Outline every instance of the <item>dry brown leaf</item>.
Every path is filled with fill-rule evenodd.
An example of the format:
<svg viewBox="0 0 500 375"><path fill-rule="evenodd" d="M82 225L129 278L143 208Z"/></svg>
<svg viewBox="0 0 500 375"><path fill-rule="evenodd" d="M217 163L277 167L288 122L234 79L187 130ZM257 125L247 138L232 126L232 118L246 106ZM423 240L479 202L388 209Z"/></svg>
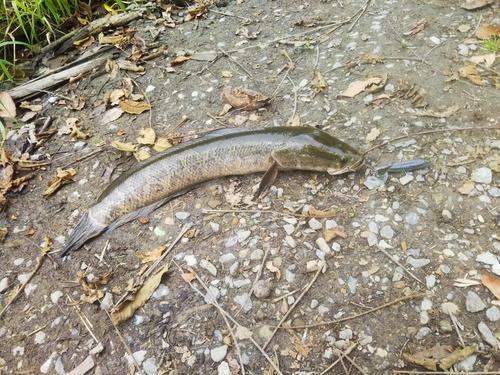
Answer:
<svg viewBox="0 0 500 375"><path fill-rule="evenodd" d="M496 172L500 172L500 155L496 155L489 157L485 160L488 164L489 168Z"/></svg>
<svg viewBox="0 0 500 375"><path fill-rule="evenodd" d="M314 95L315 95L320 92L325 94L326 88L326 84L320 72L317 68L314 68L313 75L313 79L311 80L311 84L313 87L314 91Z"/></svg>
<svg viewBox="0 0 500 375"><path fill-rule="evenodd" d="M469 10L473 10L481 8L491 4L495 1L493 0L465 0L465 2L460 6L463 8Z"/></svg>
<svg viewBox="0 0 500 375"><path fill-rule="evenodd" d="M491 67L495 61L496 57L496 55L497 54L493 53L491 54L476 56L471 57L470 60L476 64L482 64L487 67Z"/></svg>
<svg viewBox="0 0 500 375"><path fill-rule="evenodd" d="M139 114L143 113L143 112L151 109L151 107L148 103L144 102L140 102L129 100L125 100L127 101L120 101L119 104L120 108L124 111L130 114Z"/></svg>
<svg viewBox="0 0 500 375"><path fill-rule="evenodd" d="M479 28L478 29L475 34L476 37L480 39L487 39L493 36L500 36L500 27L493 26L489 25L490 26L483 26Z"/></svg>
<svg viewBox="0 0 500 375"><path fill-rule="evenodd" d="M368 53L363 53L361 56L361 63L364 64L373 64L384 63L385 61L384 57L383 57L379 55Z"/></svg>
<svg viewBox="0 0 500 375"><path fill-rule="evenodd" d="M161 281L163 276L169 269L169 264L167 263L161 270L151 275L137 291L132 301L126 301L122 304L115 310L111 314L112 320L115 325L121 322L126 320L132 316L136 310L142 307L146 303L157 288Z"/></svg>
<svg viewBox="0 0 500 375"><path fill-rule="evenodd" d="M179 65L189 60L190 58L186 56L178 56L171 62L171 66L174 66Z"/></svg>
<svg viewBox="0 0 500 375"><path fill-rule="evenodd" d="M266 269L267 269L271 272L276 274L276 278L278 282L279 281L281 277L281 273L279 269L278 268L274 266L272 261L268 261L267 263L266 261Z"/></svg>
<svg viewBox="0 0 500 375"><path fill-rule="evenodd" d="M73 182L73 177L78 172L72 168L65 170L59 167L57 169L56 176L52 180L47 183L48 189L42 195L46 197L52 194L56 191L63 185L68 183Z"/></svg>
<svg viewBox="0 0 500 375"><path fill-rule="evenodd" d="M128 93L129 94L126 90L122 89L117 89L113 91L112 91L105 100L105 102L108 102L113 105L117 104L121 98L126 97L128 97Z"/></svg>
<svg viewBox="0 0 500 375"><path fill-rule="evenodd" d="M121 117L124 112L121 108L117 107L115 107L105 112L101 120L102 125L103 124L107 124L116 120Z"/></svg>
<svg viewBox="0 0 500 375"><path fill-rule="evenodd" d="M119 150L127 152L135 152L137 148L138 147L130 142L126 143L115 140L111 142L111 146Z"/></svg>
<svg viewBox="0 0 500 375"><path fill-rule="evenodd" d="M323 21L321 17L319 16L306 16L308 17L304 17L294 23L295 26L309 27L313 27L319 22Z"/></svg>
<svg viewBox="0 0 500 375"><path fill-rule="evenodd" d="M16 107L14 102L12 98L8 93L4 91L0 91L0 117L11 118L15 118L16 116Z"/></svg>
<svg viewBox="0 0 500 375"><path fill-rule="evenodd" d="M123 35L114 35L106 36L101 32L98 37L98 40L100 44L122 44L127 37Z"/></svg>
<svg viewBox="0 0 500 375"><path fill-rule="evenodd" d="M193 7L186 10L186 14L185 21L189 21L193 19L202 17L208 12L208 8L211 4L211 2L207 2L206 4L201 3Z"/></svg>
<svg viewBox="0 0 500 375"><path fill-rule="evenodd" d="M336 226L326 230L323 233L324 239L328 242L337 237L346 238L347 236L344 227L340 226Z"/></svg>
<svg viewBox="0 0 500 375"><path fill-rule="evenodd" d="M236 338L240 340L248 339L252 337L252 331L245 327L240 325L238 325L236 329L235 334Z"/></svg>
<svg viewBox="0 0 500 375"><path fill-rule="evenodd" d="M407 108L406 111L407 112L413 115L419 116L423 116L439 118L443 118L452 116L454 114L459 111L460 107L458 106L452 106L441 112L439 112L432 110L423 110L419 109Z"/></svg>
<svg viewBox="0 0 500 375"><path fill-rule="evenodd" d="M371 92L375 92L381 89L385 83L387 79L387 75L385 74L380 76L374 76L370 77L363 81L355 81L351 83L345 91L340 94L340 96L350 97L352 98L360 93L364 91Z"/></svg>
<svg viewBox="0 0 500 375"><path fill-rule="evenodd" d="M403 35L409 36L410 35L414 35L418 33L423 30L427 22L425 19L423 19L413 26L412 30L408 32L404 32Z"/></svg>
<svg viewBox="0 0 500 375"><path fill-rule="evenodd" d="M392 102L392 100L389 95L385 94L380 94L380 95L376 97L367 103L367 105L372 105L375 107L382 107Z"/></svg>
<svg viewBox="0 0 500 375"><path fill-rule="evenodd" d="M488 288L495 297L500 300L500 279L492 274L488 274L484 273L481 277L481 281L484 286Z"/></svg>
<svg viewBox="0 0 500 375"><path fill-rule="evenodd" d="M485 84L482 80L477 71L476 65L472 64L467 64L466 66L459 69L459 75L468 79L473 83L480 86L484 86Z"/></svg>
<svg viewBox="0 0 500 375"><path fill-rule="evenodd" d="M92 304L100 299L104 297L104 292L100 289L96 287L95 283L88 281L86 274L82 271L78 271L77 276L77 282L82 288L85 296L82 302Z"/></svg>
<svg viewBox="0 0 500 375"><path fill-rule="evenodd" d="M144 128L139 131L139 136L137 139L138 144L152 145L155 143L156 135L154 129L150 128Z"/></svg>
<svg viewBox="0 0 500 375"><path fill-rule="evenodd" d="M6 237L8 233L8 228L6 227L2 228L0 228L0 243L3 242ZM0 194L0 208L2 203L2 198L3 196L4 195Z"/></svg>
<svg viewBox="0 0 500 375"><path fill-rule="evenodd" d="M28 102L24 101L26 102L22 102L19 107L22 108L28 109L34 112L40 112L43 108L44 107L40 104L32 104Z"/></svg>
<svg viewBox="0 0 500 375"><path fill-rule="evenodd" d="M196 279L196 275L193 273L182 273L181 276L184 281L188 283Z"/></svg>
<svg viewBox="0 0 500 375"><path fill-rule="evenodd" d="M292 119L287 121L287 126L292 126L296 127L301 125L300 117L299 117L298 113L295 113Z"/></svg>
<svg viewBox="0 0 500 375"><path fill-rule="evenodd" d="M155 261L161 257L166 247L167 246L163 245L158 247L151 251L147 252L144 254L136 254L137 257L141 259L141 263L143 264Z"/></svg>
<svg viewBox="0 0 500 375"><path fill-rule="evenodd" d="M328 218L332 217L336 215L336 212L334 211L327 212L316 209L314 207L310 207L308 212L307 213L307 217L316 218Z"/></svg>
<svg viewBox="0 0 500 375"><path fill-rule="evenodd" d="M404 358L409 362L418 365L422 366L432 371L436 371L437 369L436 363L435 363L433 359L418 355L410 355L406 353L403 353Z"/></svg>
<svg viewBox="0 0 500 375"><path fill-rule="evenodd" d="M312 341L312 335L308 335L308 341L307 343L300 341L302 340L298 337L294 337L294 347L297 352L304 358L307 358L313 346Z"/></svg>
<svg viewBox="0 0 500 375"><path fill-rule="evenodd" d="M0 178L0 190L4 195L11 188L15 170L14 169L14 164L12 163L8 163L3 169Z"/></svg>
<svg viewBox="0 0 500 375"><path fill-rule="evenodd" d="M367 143L369 143L375 140L381 134L379 129L376 128L372 128L369 133L370 134L367 134L365 141Z"/></svg>
<svg viewBox="0 0 500 375"><path fill-rule="evenodd" d="M270 99L266 96L258 92L248 89L240 88L242 87L233 88L230 86L226 86L222 88L221 98L228 103L234 108L250 111L255 110L264 106L269 103Z"/></svg>

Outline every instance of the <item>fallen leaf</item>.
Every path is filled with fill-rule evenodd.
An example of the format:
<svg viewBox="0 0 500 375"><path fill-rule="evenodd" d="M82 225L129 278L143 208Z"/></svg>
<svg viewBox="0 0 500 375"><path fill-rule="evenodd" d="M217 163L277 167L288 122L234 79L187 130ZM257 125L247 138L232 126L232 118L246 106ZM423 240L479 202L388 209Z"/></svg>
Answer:
<svg viewBox="0 0 500 375"><path fill-rule="evenodd" d="M448 356L441 360L440 363L439 367L443 370L445 371L455 364L467 358L471 355L476 351L476 347L474 346L467 346L460 350L456 350Z"/></svg>
<svg viewBox="0 0 500 375"><path fill-rule="evenodd" d="M386 61L385 60L382 56L374 54L368 53L363 53L361 56L361 63L364 64L374 64L383 63Z"/></svg>
<svg viewBox="0 0 500 375"><path fill-rule="evenodd" d="M465 2L460 6L463 8L469 10L473 10L481 8L493 3L495 1L493 0L465 0Z"/></svg>
<svg viewBox="0 0 500 375"><path fill-rule="evenodd" d="M469 195L472 191L474 189L475 185L474 181L470 180L468 180L464 182L460 188L458 188L459 193L460 193L464 195Z"/></svg>
<svg viewBox="0 0 500 375"><path fill-rule="evenodd" d="M216 52L212 51L207 51L209 52L199 52L192 55L190 57L191 60L202 61L212 61L216 59L218 55Z"/></svg>
<svg viewBox="0 0 500 375"><path fill-rule="evenodd" d="M134 296L134 300L127 300L111 313L111 317L114 324L117 324L126 320L132 316L136 310L142 307L150 298L161 282L163 275L167 272L169 268L168 262L162 269L155 273L151 275L137 291Z"/></svg>
<svg viewBox="0 0 500 375"><path fill-rule="evenodd" d="M355 81L351 83L345 91L340 94L340 96L350 97L352 98L360 93L364 91L371 92L375 92L381 89L385 83L387 79L387 74L382 75L370 77L363 81Z"/></svg>
<svg viewBox="0 0 500 375"><path fill-rule="evenodd" d="M460 107L458 106L452 106L443 111L439 112L432 110L425 110L409 108L406 109L406 112L417 116L423 116L439 118L443 118L452 116L454 114L459 111Z"/></svg>
<svg viewBox="0 0 500 375"><path fill-rule="evenodd" d="M300 117L299 117L298 113L295 113L292 119L287 121L287 126L291 126L296 127L301 125Z"/></svg>
<svg viewBox="0 0 500 375"><path fill-rule="evenodd" d="M365 141L367 143L369 143L375 140L380 134L380 130L376 128L372 128L369 133L370 134L367 134Z"/></svg>
<svg viewBox="0 0 500 375"><path fill-rule="evenodd" d="M13 118L17 117L16 116L16 107L14 102L10 95L6 92L4 91L0 91L0 117Z"/></svg>
<svg viewBox="0 0 500 375"><path fill-rule="evenodd" d="M221 76L224 78L231 78L233 77L233 73L230 71L225 70L221 71Z"/></svg>
<svg viewBox="0 0 500 375"><path fill-rule="evenodd" d="M485 160L488 164L489 168L496 172L500 172L500 155L496 155L489 157Z"/></svg>
<svg viewBox="0 0 500 375"><path fill-rule="evenodd" d="M116 120L121 117L124 112L123 109L119 108L120 107L115 107L105 112L101 120L102 125L103 124L107 124Z"/></svg>
<svg viewBox="0 0 500 375"><path fill-rule="evenodd" d="M193 19L202 17L208 12L208 8L211 4L211 2L208 2L205 4L201 3L197 5L186 10L186 16L184 19L185 21L189 21Z"/></svg>
<svg viewBox="0 0 500 375"><path fill-rule="evenodd" d="M476 37L480 39L487 39L493 36L500 36L500 27L493 26L489 25L491 26L483 26L479 28L478 29L475 34Z"/></svg>
<svg viewBox="0 0 500 375"><path fill-rule="evenodd" d="M126 143L115 140L111 142L111 146L119 150L127 152L135 152L137 148L137 146L132 144L131 142Z"/></svg>
<svg viewBox="0 0 500 375"><path fill-rule="evenodd" d="M497 277L491 274L484 273L481 277L481 281L484 286L488 288L495 297L500 300L500 279Z"/></svg>
<svg viewBox="0 0 500 375"><path fill-rule="evenodd" d="M487 67L491 67L495 61L496 55L497 54L493 53L491 54L476 56L471 57L470 60L476 64L482 64Z"/></svg>
<svg viewBox="0 0 500 375"><path fill-rule="evenodd" d="M334 211L327 212L316 209L314 207L310 207L307 213L307 217L314 218L330 218L336 215L336 212Z"/></svg>
<svg viewBox="0 0 500 375"><path fill-rule="evenodd" d="M159 137L153 147L154 150L158 152L161 152L171 147L172 147L172 145L167 137Z"/></svg>
<svg viewBox="0 0 500 375"><path fill-rule="evenodd" d="M459 75L462 77L466 78L472 82L473 83L479 86L484 86L485 84L482 80L477 71L477 68L475 64L467 64L466 66L459 69Z"/></svg>
<svg viewBox="0 0 500 375"><path fill-rule="evenodd" d="M40 112L43 108L43 106L39 104L32 104L28 102L25 101L20 104L19 107L22 108L28 109L34 112Z"/></svg>
<svg viewBox="0 0 500 375"><path fill-rule="evenodd" d="M423 19L413 26L412 30L408 32L404 32L403 35L409 36L410 35L414 35L418 33L423 30L427 22L425 19Z"/></svg>
<svg viewBox="0 0 500 375"><path fill-rule="evenodd" d="M181 275L182 279L186 282L189 283L194 280L196 279L196 275L193 273L189 273L183 272Z"/></svg>
<svg viewBox="0 0 500 375"><path fill-rule="evenodd" d="M119 104L120 108L124 111L130 114L139 114L143 113L143 112L151 109L151 107L148 103L144 102L140 102L129 100L125 100L127 101L120 101Z"/></svg>
<svg viewBox="0 0 500 375"><path fill-rule="evenodd" d="M463 24L458 27L458 31L463 32L461 33L465 33L468 32L471 28L472 27L468 24Z"/></svg>
<svg viewBox="0 0 500 375"><path fill-rule="evenodd" d="M410 363L422 366L432 371L436 371L437 369L436 363L433 359L424 357L425 356L417 355L410 355L406 353L403 353L404 358Z"/></svg>
<svg viewBox="0 0 500 375"><path fill-rule="evenodd" d="M138 253L136 256L141 259L141 263L143 264L155 261L161 257L166 247L165 245L161 245L153 250L145 253L143 254Z"/></svg>
<svg viewBox="0 0 500 375"><path fill-rule="evenodd" d="M222 88L221 98L228 103L234 108L250 111L255 110L264 106L269 103L270 99L266 96L258 92L248 89L240 88L242 87L233 88L230 86L226 86Z"/></svg>
<svg viewBox="0 0 500 375"><path fill-rule="evenodd" d="M279 281L281 277L281 273L279 269L278 268L274 266L272 261L268 261L267 263L266 261L266 269L267 269L271 272L276 274L276 278L278 282Z"/></svg>
<svg viewBox="0 0 500 375"><path fill-rule="evenodd" d="M236 338L240 340L247 339L251 338L253 333L252 332L252 331L245 327L240 325L238 325L236 329L235 334Z"/></svg>
<svg viewBox="0 0 500 375"><path fill-rule="evenodd" d="M372 105L375 107L382 107L392 102L392 100L389 95L385 94L380 94L380 95L376 97L367 103L367 105Z"/></svg>
<svg viewBox="0 0 500 375"><path fill-rule="evenodd" d="M71 182L75 182L73 180L74 175L78 172L72 168L65 170L59 167L58 167L56 171L56 175L51 181L47 182L48 189L43 193L43 196L48 196L52 194L56 191L63 185Z"/></svg>
<svg viewBox="0 0 500 375"><path fill-rule="evenodd" d="M313 86L314 91L314 95L315 95L320 92L325 94L326 88L326 84L320 72L317 68L314 68L313 75L313 77L311 81L311 85Z"/></svg>
<svg viewBox="0 0 500 375"><path fill-rule="evenodd" d="M155 143L156 135L154 129L150 128L144 128L139 131L139 136L137 139L138 144L152 145Z"/></svg>
<svg viewBox="0 0 500 375"><path fill-rule="evenodd" d="M82 288L85 296L82 302L92 304L100 299L104 297L104 292L95 285L95 283L88 281L86 274L82 271L78 271L77 276L77 282Z"/></svg>
<svg viewBox="0 0 500 375"><path fill-rule="evenodd" d="M347 236L345 229L341 226L337 226L326 230L323 233L324 239L328 242L337 237L346 238Z"/></svg>
<svg viewBox="0 0 500 375"><path fill-rule="evenodd" d="M171 62L171 66L179 65L189 60L191 58L184 56L178 56Z"/></svg>
<svg viewBox="0 0 500 375"><path fill-rule="evenodd" d="M0 228L0 243L3 242L6 237L8 233L8 228L6 227L2 227L4 228ZM0 209L1 207L1 203L3 195L1 193L0 195Z"/></svg>

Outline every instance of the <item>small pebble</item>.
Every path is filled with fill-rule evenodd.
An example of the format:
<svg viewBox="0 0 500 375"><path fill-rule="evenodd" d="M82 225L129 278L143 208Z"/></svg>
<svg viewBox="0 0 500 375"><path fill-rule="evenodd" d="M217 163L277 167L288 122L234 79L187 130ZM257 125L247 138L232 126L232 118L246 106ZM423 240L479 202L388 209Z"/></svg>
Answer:
<svg viewBox="0 0 500 375"><path fill-rule="evenodd" d="M499 264L500 262L497 256L493 254L490 252L480 253L476 258L476 261L479 262L490 265Z"/></svg>
<svg viewBox="0 0 500 375"><path fill-rule="evenodd" d="M421 327L423 328L420 328L416 335L415 334L416 339L420 340L422 339L430 333L432 332L430 328L426 327Z"/></svg>
<svg viewBox="0 0 500 375"><path fill-rule="evenodd" d="M486 310L486 316L487 316L489 320L494 322L500 320L500 309L496 306L492 306Z"/></svg>
<svg viewBox="0 0 500 375"><path fill-rule="evenodd" d="M271 286L268 280L259 280L255 285L253 293L254 293L255 297L262 299L268 298L271 292Z"/></svg>
<svg viewBox="0 0 500 375"><path fill-rule="evenodd" d="M212 263L205 259L203 259L200 261L200 265L203 269L204 267L208 272L214 276L218 275L217 274L217 270L215 266Z"/></svg>
<svg viewBox="0 0 500 375"><path fill-rule="evenodd" d="M328 254L332 251L331 250L328 244L324 238L323 237L319 237L316 241L316 244L320 250L327 254Z"/></svg>
<svg viewBox="0 0 500 375"><path fill-rule="evenodd" d="M472 180L477 183L481 183L490 184L492 181L492 172L490 168L486 167L482 167L473 171L471 177Z"/></svg>
<svg viewBox="0 0 500 375"><path fill-rule="evenodd" d="M176 218L180 220L184 220L188 218L191 214L188 212L176 212L175 214Z"/></svg>
<svg viewBox="0 0 500 375"><path fill-rule="evenodd" d="M227 353L228 346L227 345L223 345L221 346L210 350L211 359L215 362L219 362L223 360L225 357Z"/></svg>
<svg viewBox="0 0 500 375"><path fill-rule="evenodd" d="M380 229L380 233L381 237L388 239L394 238L393 237L395 233L391 226L387 225Z"/></svg>
<svg viewBox="0 0 500 375"><path fill-rule="evenodd" d="M473 371L475 362L476 362L477 356L475 355L471 355L471 356L457 363L457 370L461 372L466 371L464 372L469 372Z"/></svg>
<svg viewBox="0 0 500 375"><path fill-rule="evenodd" d="M244 313L245 313L249 312L252 308L252 301L248 293L243 293L243 294L235 296L233 300L243 309Z"/></svg>
<svg viewBox="0 0 500 375"><path fill-rule="evenodd" d="M467 311L472 312L476 312L484 310L487 306L486 305L477 294L469 290L466 299L466 307Z"/></svg>
<svg viewBox="0 0 500 375"><path fill-rule="evenodd" d="M343 340L349 340L353 338L353 334L352 330L347 328L348 329L344 329L339 332L339 338Z"/></svg>
<svg viewBox="0 0 500 375"><path fill-rule="evenodd" d="M441 333L442 332L452 332L453 330L453 329L452 325L450 321L446 320L442 319L444 320L439 321L439 325Z"/></svg>
<svg viewBox="0 0 500 375"><path fill-rule="evenodd" d="M237 234L237 239L240 243L246 240L251 235L251 231L249 230L245 230L247 231L239 231Z"/></svg>
<svg viewBox="0 0 500 375"><path fill-rule="evenodd" d="M323 227L322 223L317 220L318 219L312 218L314 219L309 220L308 224L311 229L315 230L319 230L323 228Z"/></svg>
<svg viewBox="0 0 500 375"><path fill-rule="evenodd" d="M420 259L416 259L410 256L409 258L408 256L406 263L409 264L415 268L419 268L425 266L430 263L430 259L423 259L425 258Z"/></svg>
<svg viewBox="0 0 500 375"><path fill-rule="evenodd" d="M478 329L481 334L482 338L492 347L496 350L498 346L498 342L494 335L490 329L484 322L480 322L478 325Z"/></svg>
<svg viewBox="0 0 500 375"><path fill-rule="evenodd" d="M410 212L405 216L405 220L407 224L411 225L415 225L417 224L419 220L419 216L414 212Z"/></svg>
<svg viewBox="0 0 500 375"><path fill-rule="evenodd" d="M406 174L406 175L400 178L399 180L400 182L403 186L409 184L414 179L413 175L409 174Z"/></svg>
<svg viewBox="0 0 500 375"><path fill-rule="evenodd" d="M442 211L442 217L444 222L450 222L452 219L452 215L450 211L446 209Z"/></svg>
<svg viewBox="0 0 500 375"><path fill-rule="evenodd" d="M228 363L229 362L223 361L218 365L217 370L217 375L231 375L232 373ZM220 6L219 4L218 6Z"/></svg>
<svg viewBox="0 0 500 375"><path fill-rule="evenodd" d="M8 277L4 277L1 281L0 279L0 293L3 293L9 286L10 285ZM62 292L60 292L61 294L62 297ZM54 302L52 303L56 303L58 302Z"/></svg>
<svg viewBox="0 0 500 375"><path fill-rule="evenodd" d="M257 249L253 251L252 252L250 255L250 259L253 260L261 260L264 256L264 251L260 249Z"/></svg>

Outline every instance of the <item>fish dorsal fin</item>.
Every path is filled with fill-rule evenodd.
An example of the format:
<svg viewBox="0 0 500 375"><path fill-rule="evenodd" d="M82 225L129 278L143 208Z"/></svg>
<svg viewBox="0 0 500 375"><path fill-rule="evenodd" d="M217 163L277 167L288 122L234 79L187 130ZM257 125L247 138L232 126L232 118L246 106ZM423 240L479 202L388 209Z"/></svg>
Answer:
<svg viewBox="0 0 500 375"><path fill-rule="evenodd" d="M270 167L266 172L263 177L259 185L259 188L256 196L257 198L261 197L262 194L271 187L275 180L277 176L278 172L278 164L275 160Z"/></svg>

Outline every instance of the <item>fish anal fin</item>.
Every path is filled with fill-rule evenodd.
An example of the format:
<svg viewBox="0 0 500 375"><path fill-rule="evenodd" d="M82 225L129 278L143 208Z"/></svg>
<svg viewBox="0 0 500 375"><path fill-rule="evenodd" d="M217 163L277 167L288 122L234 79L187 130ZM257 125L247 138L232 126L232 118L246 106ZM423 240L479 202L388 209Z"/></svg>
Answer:
<svg viewBox="0 0 500 375"><path fill-rule="evenodd" d="M266 172L263 177L259 185L259 187L258 191L256 195L257 198L260 198L263 194L266 191L270 188L276 179L278 172L278 163L274 160L270 167Z"/></svg>

